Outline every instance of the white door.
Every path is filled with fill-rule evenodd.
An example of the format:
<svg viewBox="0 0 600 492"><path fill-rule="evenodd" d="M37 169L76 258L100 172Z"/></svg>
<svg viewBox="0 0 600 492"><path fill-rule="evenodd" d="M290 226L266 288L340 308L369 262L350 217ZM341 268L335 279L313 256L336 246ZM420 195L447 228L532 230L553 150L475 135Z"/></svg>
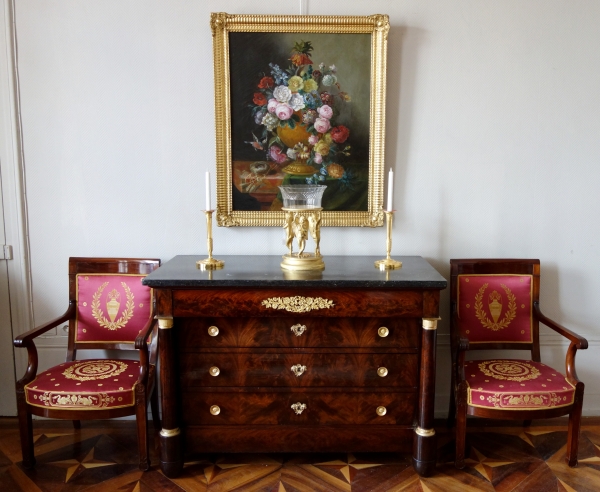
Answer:
<svg viewBox="0 0 600 492"><path fill-rule="evenodd" d="M7 262L13 260L7 259L0 259L0 396L0 416L16 416L15 377L15 370L13 346L13 334L12 330ZM5 233L1 181L0 184L0 258L4 258Z"/></svg>

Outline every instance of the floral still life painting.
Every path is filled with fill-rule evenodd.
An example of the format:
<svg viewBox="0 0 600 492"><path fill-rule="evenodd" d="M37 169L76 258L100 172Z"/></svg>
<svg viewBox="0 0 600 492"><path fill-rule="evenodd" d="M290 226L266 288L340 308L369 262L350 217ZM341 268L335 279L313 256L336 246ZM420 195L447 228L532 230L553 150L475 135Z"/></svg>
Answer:
<svg viewBox="0 0 600 492"><path fill-rule="evenodd" d="M279 217L283 205L279 185L327 185L322 203L324 212L349 212L361 214L361 220L367 222L374 203L373 192L380 178L380 162L376 162L372 154L373 100L381 106L381 98L373 99L373 40L370 32L271 32L256 32L235 29L227 35L226 73L228 77L229 129L227 147L229 158L225 170L231 198L227 205L231 214L247 217L244 213L260 212L269 217ZM260 222L223 224L223 214L218 215L219 225L261 225ZM365 225L361 223L347 224L342 220L337 225ZM326 225L333 225L324 215Z"/></svg>

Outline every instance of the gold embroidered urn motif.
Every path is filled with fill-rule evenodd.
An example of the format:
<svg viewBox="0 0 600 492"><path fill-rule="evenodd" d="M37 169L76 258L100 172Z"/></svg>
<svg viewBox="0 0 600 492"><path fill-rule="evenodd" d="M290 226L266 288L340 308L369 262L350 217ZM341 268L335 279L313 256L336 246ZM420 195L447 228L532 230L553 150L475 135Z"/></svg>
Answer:
<svg viewBox="0 0 600 492"><path fill-rule="evenodd" d="M500 284L508 299L508 308L503 318L499 321L503 306L502 296L498 291L494 290L488 297L488 308L492 317L491 321L484 310L483 303L484 294L489 284L485 282L479 290L475 297L475 304L474 304L476 315L484 327L496 331L506 328L516 316L516 297L506 285Z"/></svg>
<svg viewBox="0 0 600 492"><path fill-rule="evenodd" d="M498 380L504 380L520 382L529 380L533 380L540 376L540 370L530 364L523 362L500 360L493 360L479 363L479 368L483 374Z"/></svg>
<svg viewBox="0 0 600 492"><path fill-rule="evenodd" d="M121 299L120 293L115 288L107 294L106 307L110 320L105 317L101 305L101 296L103 291L107 286L109 282L104 282L93 295L92 308L92 314L100 326L113 331L118 329L124 327L133 315L134 307L134 296L130 289L125 282L120 282L125 291L126 299L126 304L121 317L114 321L120 309Z"/></svg>
<svg viewBox="0 0 600 492"><path fill-rule="evenodd" d="M108 314L111 321L113 323L119 311L120 303L120 296L119 292L115 289L111 290L107 296L108 300L106 304Z"/></svg>
<svg viewBox="0 0 600 492"><path fill-rule="evenodd" d="M104 379L119 375L127 369L128 364L121 361L107 360L95 361L91 362L87 361L83 361L75 364L64 371L63 374L66 378L81 381L86 381Z"/></svg>

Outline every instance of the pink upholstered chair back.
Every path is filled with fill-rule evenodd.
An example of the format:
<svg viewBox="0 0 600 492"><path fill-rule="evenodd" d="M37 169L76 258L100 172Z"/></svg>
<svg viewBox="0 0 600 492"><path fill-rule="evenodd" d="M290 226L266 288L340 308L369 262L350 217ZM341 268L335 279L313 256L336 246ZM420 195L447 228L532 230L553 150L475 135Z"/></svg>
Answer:
<svg viewBox="0 0 600 492"><path fill-rule="evenodd" d="M487 342L499 342L532 343L532 291L533 283L531 275L459 275L457 290L457 309L461 336L469 339L470 343Z"/></svg>
<svg viewBox="0 0 600 492"><path fill-rule="evenodd" d="M123 258L69 258L69 292L71 303L76 303L76 318L69 323L69 343L67 360L74 360L77 349L133 349L136 338L148 322L152 312L153 298L152 290L140 282L144 277L160 266L160 260L154 260ZM153 342L151 352L156 348Z"/></svg>
<svg viewBox="0 0 600 492"><path fill-rule="evenodd" d="M141 284L144 274L97 274L88 273L76 275L77 301L77 311L75 337L75 343L134 343L135 339L147 323L152 311L152 290L148 287Z"/></svg>
<svg viewBox="0 0 600 492"><path fill-rule="evenodd" d="M453 331L457 330L460 336L469 340L471 348L501 348L493 344L508 344L516 348L530 349L538 343L538 326L533 316L533 303L539 299L539 260L451 260L451 292L453 305L456 315L453 321Z"/></svg>

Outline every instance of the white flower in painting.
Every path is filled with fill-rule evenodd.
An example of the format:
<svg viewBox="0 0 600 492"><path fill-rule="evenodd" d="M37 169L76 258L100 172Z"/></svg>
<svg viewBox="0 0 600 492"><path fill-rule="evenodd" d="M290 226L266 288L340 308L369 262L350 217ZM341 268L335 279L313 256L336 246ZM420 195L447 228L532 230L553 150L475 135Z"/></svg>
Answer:
<svg viewBox="0 0 600 492"><path fill-rule="evenodd" d="M295 111L302 110L305 106L304 97L297 93L293 93L288 103L293 109Z"/></svg>
<svg viewBox="0 0 600 492"><path fill-rule="evenodd" d="M337 81L337 77L334 75L330 74L323 76L322 84L325 86L330 86L334 85Z"/></svg>
<svg viewBox="0 0 600 492"><path fill-rule="evenodd" d="M279 119L275 115L270 113L266 113L262 119L262 124L266 126L269 131L272 131L275 127L279 125Z"/></svg>
<svg viewBox="0 0 600 492"><path fill-rule="evenodd" d="M289 159L293 161L296 160L296 153L292 148L288 148L287 152L286 153Z"/></svg>
<svg viewBox="0 0 600 492"><path fill-rule="evenodd" d="M329 68L331 72L335 73L337 69L335 65L331 65Z"/></svg>
<svg viewBox="0 0 600 492"><path fill-rule="evenodd" d="M274 89L273 94L276 100L282 103L288 103L288 102L292 96L292 91L286 86L280 85Z"/></svg>

